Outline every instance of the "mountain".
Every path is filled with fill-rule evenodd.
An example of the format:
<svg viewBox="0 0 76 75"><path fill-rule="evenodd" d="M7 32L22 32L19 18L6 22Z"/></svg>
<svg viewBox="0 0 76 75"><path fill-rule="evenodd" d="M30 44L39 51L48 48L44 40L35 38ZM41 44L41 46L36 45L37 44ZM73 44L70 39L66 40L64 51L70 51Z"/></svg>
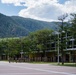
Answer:
<svg viewBox="0 0 76 75"><path fill-rule="evenodd" d="M31 32L32 32L43 29L55 29L57 26L55 22L50 22L40 21L28 18L18 17L20 16L7 16L0 13L0 37L14 37L25 36L29 34Z"/></svg>
<svg viewBox="0 0 76 75"><path fill-rule="evenodd" d="M42 29L49 29L47 28L51 29L55 29L55 24L56 26L55 22L50 22L40 21L28 18L24 18L17 16L12 16L12 19L16 21L18 23L20 23L18 24L29 30L30 32Z"/></svg>

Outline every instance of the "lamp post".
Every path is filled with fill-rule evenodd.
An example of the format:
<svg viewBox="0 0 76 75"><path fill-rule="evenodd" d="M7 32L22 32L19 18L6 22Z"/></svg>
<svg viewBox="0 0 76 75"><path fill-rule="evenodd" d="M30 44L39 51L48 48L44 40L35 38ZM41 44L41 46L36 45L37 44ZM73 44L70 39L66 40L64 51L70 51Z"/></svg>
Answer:
<svg viewBox="0 0 76 75"><path fill-rule="evenodd" d="M58 66L59 64L59 32L58 34Z"/></svg>
<svg viewBox="0 0 76 75"><path fill-rule="evenodd" d="M7 36L7 48L8 52L7 59L10 64L10 55L9 44L9 40Z"/></svg>
<svg viewBox="0 0 76 75"><path fill-rule="evenodd" d="M58 63L58 66L60 62L59 61L59 54L60 56L59 49L59 34L61 33L57 32L56 33L58 36L58 61L57 59Z"/></svg>
<svg viewBox="0 0 76 75"><path fill-rule="evenodd" d="M21 55L21 60L23 57L23 51L22 49L20 53Z"/></svg>
<svg viewBox="0 0 76 75"><path fill-rule="evenodd" d="M57 58L58 66L60 62L59 61L59 54L60 56L59 49L59 35L60 33L56 31L53 33L56 34L58 37L58 42L57 40L58 47L57 48L58 52L57 50L57 54L58 60Z"/></svg>
<svg viewBox="0 0 76 75"><path fill-rule="evenodd" d="M21 49L20 53L21 57L21 60L23 60L23 51L22 40L22 36L20 36L20 40L21 44L20 42Z"/></svg>

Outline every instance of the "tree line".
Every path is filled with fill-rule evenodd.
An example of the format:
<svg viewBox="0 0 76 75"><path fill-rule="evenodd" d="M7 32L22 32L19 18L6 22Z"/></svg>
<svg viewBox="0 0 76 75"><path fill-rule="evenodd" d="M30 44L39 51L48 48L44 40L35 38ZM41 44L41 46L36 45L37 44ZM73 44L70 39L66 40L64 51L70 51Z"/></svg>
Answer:
<svg viewBox="0 0 76 75"><path fill-rule="evenodd" d="M0 40L0 57L2 57L4 55L11 57L21 57L21 52L24 56L28 55L33 52L38 52L42 51L43 53L43 57L46 57L46 51L51 50L55 50L51 48L53 48L53 44L51 43L56 42L56 46L59 46L57 45L57 41L59 38L56 36L59 36L52 33L55 31L51 30L45 29L44 30L40 30L29 34L28 36L24 37L14 38L16 39L10 38L12 39L6 38L5 40L3 39ZM62 56L62 60L64 56L64 50L62 49L66 48L66 41L68 40L64 40L64 36L67 34L62 33L62 31L66 31L64 32L66 33L70 32L74 39L76 40L76 14L71 14L72 17L71 18L69 22L69 23L64 22L64 20L66 16L62 15L59 20L62 22L60 26L59 27L58 31L60 34L60 41L61 40L59 45L61 52ZM62 65L64 62L65 61L62 61Z"/></svg>

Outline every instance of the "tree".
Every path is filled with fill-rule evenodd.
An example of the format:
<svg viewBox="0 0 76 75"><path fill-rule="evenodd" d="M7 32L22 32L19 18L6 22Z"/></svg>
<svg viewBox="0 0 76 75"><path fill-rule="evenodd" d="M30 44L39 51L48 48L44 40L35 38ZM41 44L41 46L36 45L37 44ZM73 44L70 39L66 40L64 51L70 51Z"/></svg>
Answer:
<svg viewBox="0 0 76 75"><path fill-rule="evenodd" d="M74 42L75 45L76 39L76 14L74 13L72 14L71 15L71 21L70 19L71 26L71 30L72 38ZM73 54L73 59L72 57L73 61L75 61L76 63L76 55L75 57L76 51L74 51ZM74 45L73 47L75 47Z"/></svg>
<svg viewBox="0 0 76 75"><path fill-rule="evenodd" d="M7 54L5 52L6 50L6 42L4 42L1 38L0 43L0 59L4 59L3 58L2 56Z"/></svg>
<svg viewBox="0 0 76 75"><path fill-rule="evenodd" d="M43 52L41 56L42 57L46 57L46 51L49 50L50 50L51 46L51 44L49 43L51 40L51 36L53 31L51 30L43 29L45 30L41 30L34 33L30 35L31 39L34 43L32 44L36 47L33 48L37 49L35 50L39 52L42 51Z"/></svg>
<svg viewBox="0 0 76 75"><path fill-rule="evenodd" d="M60 29L59 30L61 34L61 45L60 46L61 52L62 64L63 66L64 64L64 41L63 40L65 39L63 39L65 31L64 30L65 25L64 27L64 21L68 15L69 14L65 14L63 15L58 17L58 20L62 21L61 22Z"/></svg>
<svg viewBox="0 0 76 75"><path fill-rule="evenodd" d="M71 14L71 16L72 16L70 21L71 25L71 31L73 35L75 38L76 40L76 14Z"/></svg>
<svg viewBox="0 0 76 75"><path fill-rule="evenodd" d="M14 39L13 38L5 40L7 41L7 47L8 59L10 62L11 58L15 59L19 57L16 56L20 54L20 43L19 39Z"/></svg>
<svg viewBox="0 0 76 75"><path fill-rule="evenodd" d="M22 47L24 54L24 56L28 55L29 57L29 55L33 50L34 49L33 46L33 40L30 40L32 39L28 36L22 39Z"/></svg>

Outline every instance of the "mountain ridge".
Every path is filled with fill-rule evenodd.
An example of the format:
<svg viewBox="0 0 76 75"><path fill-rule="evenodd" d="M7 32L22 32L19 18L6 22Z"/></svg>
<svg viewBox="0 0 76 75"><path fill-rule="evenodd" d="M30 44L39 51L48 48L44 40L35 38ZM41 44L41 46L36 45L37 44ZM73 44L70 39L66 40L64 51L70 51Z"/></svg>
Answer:
<svg viewBox="0 0 76 75"><path fill-rule="evenodd" d="M0 13L0 37L14 37L27 36L30 32L34 32L38 30L45 29L51 29L55 30L57 27L56 23L55 25L56 22L48 22L36 20L35 19L25 18L17 16L7 16L3 14Z"/></svg>

